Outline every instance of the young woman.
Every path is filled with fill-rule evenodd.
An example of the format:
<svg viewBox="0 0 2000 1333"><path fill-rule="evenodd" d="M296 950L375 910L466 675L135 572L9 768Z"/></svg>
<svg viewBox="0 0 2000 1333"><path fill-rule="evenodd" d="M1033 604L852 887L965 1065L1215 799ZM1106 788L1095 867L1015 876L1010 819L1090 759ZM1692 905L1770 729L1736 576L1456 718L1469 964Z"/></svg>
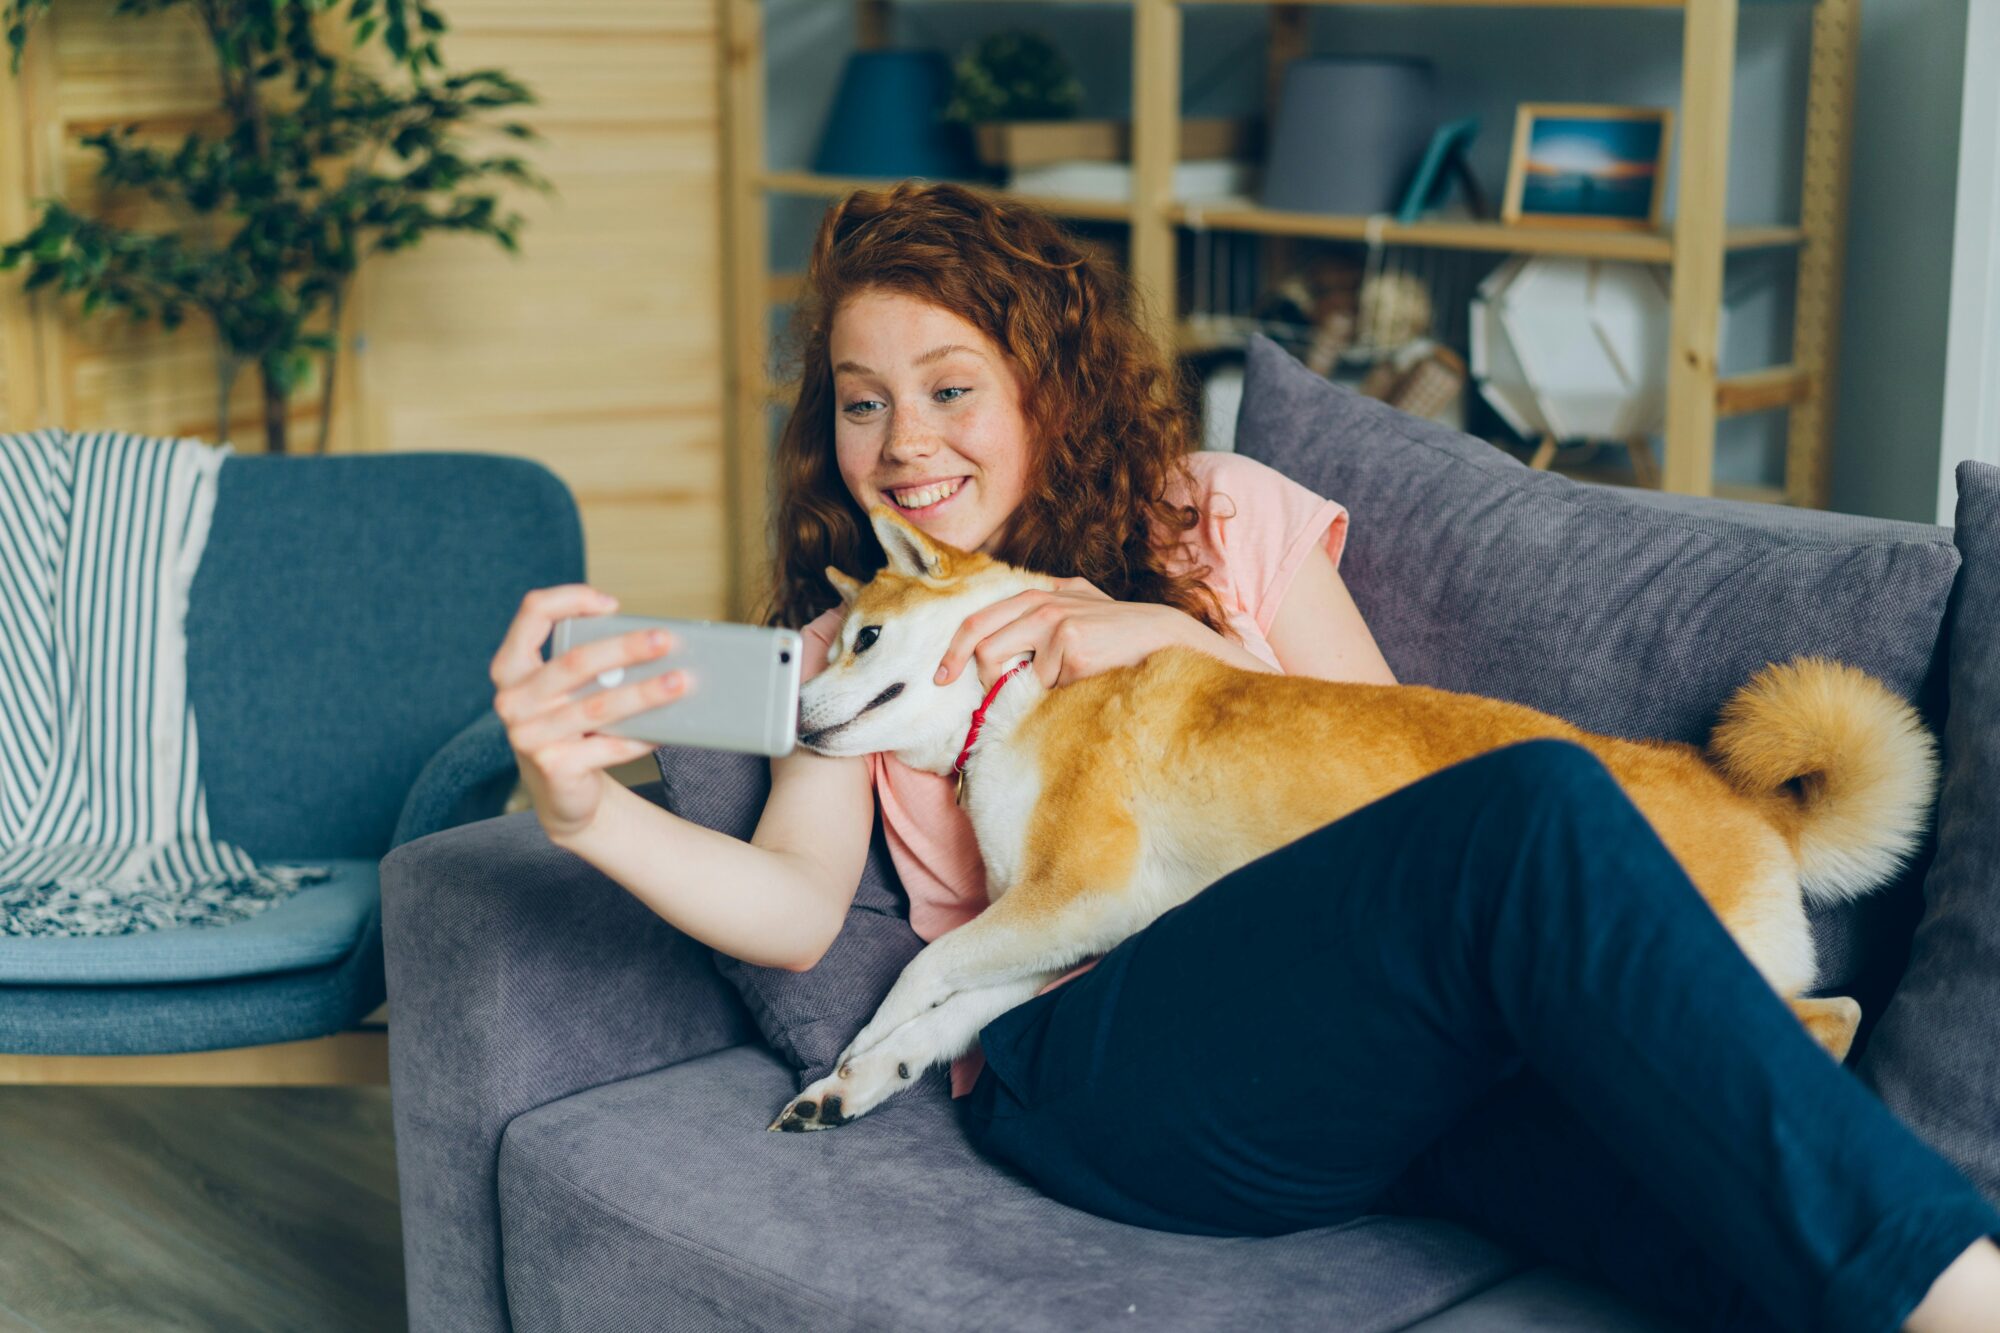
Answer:
<svg viewBox="0 0 2000 1333"><path fill-rule="evenodd" d="M1715 1327L1850 1330L2000 1329L2000 1214L1813 1041L1748 962L1629 799L1584 749L1535 741L1479 757L1427 778L1240 869L990 1023L953 1072L953 1091L974 1144L1073 1206L1139 1225L1199 1234L1270 1236L1385 1210L1448 1217L1594 1275L1638 1301ZM1025 593L967 618L939 667L940 681L1032 651L1041 679L1058 686L1184 643L1246 668L1391 683L1394 678L1337 574L1348 521L1342 508L1243 456L1194 453L1181 389L1138 323L1122 277L1042 212L954 185L906 183L839 201L822 220L804 286L799 397L777 451L777 570L768 619L805 628L814 671L839 623L826 565L865 577L883 564L864 512L888 502L937 539L1062 577L1059 591ZM801 750L774 761L770 798L748 844L655 808L602 771L651 749L598 729L677 696L672 676L570 701L569 692L601 671L663 652L637 635L539 659L554 620L614 604L580 584L531 592L492 665L497 704L544 828L691 936L758 965L809 969L838 934L861 872L877 801L917 934L929 940L975 916L986 902L977 851L948 781L881 755L832 759Z"/></svg>

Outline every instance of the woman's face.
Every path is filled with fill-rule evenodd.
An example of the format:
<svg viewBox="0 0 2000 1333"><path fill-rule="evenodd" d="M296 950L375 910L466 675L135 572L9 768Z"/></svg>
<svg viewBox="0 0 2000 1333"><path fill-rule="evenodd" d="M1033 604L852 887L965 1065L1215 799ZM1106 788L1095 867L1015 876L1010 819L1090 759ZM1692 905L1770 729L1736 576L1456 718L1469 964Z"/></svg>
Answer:
<svg viewBox="0 0 2000 1333"><path fill-rule="evenodd" d="M941 307L899 293L867 292L850 299L837 312L830 331L829 354L834 376L834 434L838 467L849 492L864 512L877 503L891 504L924 533L959 549L993 552L1003 536L1005 523L1026 493L1030 452L1029 425L1023 414L1021 383L1011 359L977 328Z"/></svg>

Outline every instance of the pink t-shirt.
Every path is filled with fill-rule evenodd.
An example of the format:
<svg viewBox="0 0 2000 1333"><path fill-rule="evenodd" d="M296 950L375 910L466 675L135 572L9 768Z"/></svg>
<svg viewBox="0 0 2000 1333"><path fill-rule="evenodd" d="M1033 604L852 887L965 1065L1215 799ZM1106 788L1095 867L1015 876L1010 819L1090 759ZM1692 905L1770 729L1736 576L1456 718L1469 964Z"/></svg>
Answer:
<svg viewBox="0 0 2000 1333"><path fill-rule="evenodd" d="M1202 451L1189 455L1195 495L1172 494L1175 503L1195 503L1204 521L1183 535L1182 559L1212 566L1204 582L1216 591L1231 627L1249 652L1276 669L1280 664L1265 638L1294 575L1315 545L1324 548L1337 568L1347 533L1346 510L1255 459L1233 453ZM983 866L969 818L954 799L955 779L911 768L889 753L867 756L890 855L909 898L910 926L927 943L972 919L988 905ZM809 679L824 667L829 646L839 631L843 609L836 606L803 627L802 679ZM952 1064L952 1096L968 1093L985 1061L978 1043ZM1095 965L1098 954L1042 988L1043 994Z"/></svg>

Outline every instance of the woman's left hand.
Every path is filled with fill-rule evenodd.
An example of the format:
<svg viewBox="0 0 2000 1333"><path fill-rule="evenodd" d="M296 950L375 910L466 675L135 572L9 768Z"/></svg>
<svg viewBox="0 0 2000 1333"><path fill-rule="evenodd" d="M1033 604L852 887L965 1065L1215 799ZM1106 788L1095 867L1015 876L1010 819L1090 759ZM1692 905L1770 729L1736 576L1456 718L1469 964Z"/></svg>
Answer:
<svg viewBox="0 0 2000 1333"><path fill-rule="evenodd" d="M1157 649L1174 644L1192 644L1194 631L1216 637L1191 616L1165 604L1116 602L1084 578L1060 578L1057 590L1027 590L968 615L952 638L935 680L943 685L955 678L969 657L975 661L981 684L990 687L1003 663L1025 651L1034 652L1033 669L1045 687L1053 688L1122 666L1135 665Z"/></svg>

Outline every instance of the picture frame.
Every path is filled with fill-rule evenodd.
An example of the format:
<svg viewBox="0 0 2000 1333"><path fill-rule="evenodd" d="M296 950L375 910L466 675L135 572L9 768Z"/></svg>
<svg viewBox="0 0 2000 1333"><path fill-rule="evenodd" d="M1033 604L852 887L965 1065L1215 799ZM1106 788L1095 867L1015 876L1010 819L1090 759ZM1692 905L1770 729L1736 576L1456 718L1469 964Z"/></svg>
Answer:
<svg viewBox="0 0 2000 1333"><path fill-rule="evenodd" d="M1629 230L1659 230L1673 136L1672 108L1570 103L1523 103L1518 106L1502 213L1504 224Z"/></svg>

